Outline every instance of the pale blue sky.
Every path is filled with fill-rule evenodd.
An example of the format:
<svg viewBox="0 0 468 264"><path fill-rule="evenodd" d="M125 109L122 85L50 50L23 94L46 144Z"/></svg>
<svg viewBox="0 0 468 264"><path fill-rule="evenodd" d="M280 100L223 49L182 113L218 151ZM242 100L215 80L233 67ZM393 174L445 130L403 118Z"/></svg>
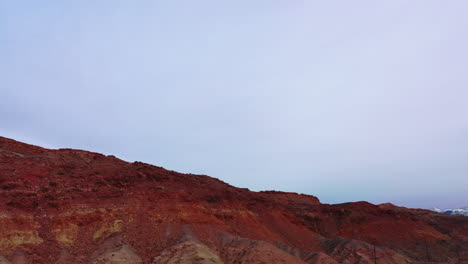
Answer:
<svg viewBox="0 0 468 264"><path fill-rule="evenodd" d="M183 172L207 174L237 186L258 190L272 189L313 194L328 203L363 200L375 203L388 202L414 207L452 207L468 205L468 1L409 1L154 1L18 1L0 0L0 135L49 147L72 147L116 155L130 161L139 160Z"/></svg>

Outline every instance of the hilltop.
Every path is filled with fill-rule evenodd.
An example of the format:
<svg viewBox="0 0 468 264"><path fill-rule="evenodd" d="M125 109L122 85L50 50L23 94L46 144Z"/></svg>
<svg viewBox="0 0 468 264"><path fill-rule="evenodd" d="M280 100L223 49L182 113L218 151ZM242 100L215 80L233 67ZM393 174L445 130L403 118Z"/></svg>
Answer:
<svg viewBox="0 0 468 264"><path fill-rule="evenodd" d="M391 204L376 205L366 202L335 204L323 204L315 196L275 191L253 192L243 188L238 188L206 175L183 174L141 162L127 162L114 157L82 150L64 149L47 149L0 137L0 263L242 263L374 263L375 258L380 263L455 263L468 260L468 218L463 216L451 216L427 210L398 207Z"/></svg>

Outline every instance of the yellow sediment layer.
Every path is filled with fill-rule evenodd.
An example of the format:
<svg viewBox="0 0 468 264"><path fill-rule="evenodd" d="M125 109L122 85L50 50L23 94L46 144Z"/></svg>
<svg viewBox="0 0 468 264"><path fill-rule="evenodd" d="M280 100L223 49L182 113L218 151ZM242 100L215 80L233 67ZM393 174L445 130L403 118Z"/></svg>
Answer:
<svg viewBox="0 0 468 264"><path fill-rule="evenodd" d="M95 240L99 238L106 237L107 237L112 234L115 233L121 232L123 228L123 221L121 220L115 220L112 222L108 222L103 224L100 229L98 229L95 233L94 231L93 238Z"/></svg>
<svg viewBox="0 0 468 264"><path fill-rule="evenodd" d="M43 241L39 236L37 232L38 227L39 227L38 223L34 221L34 217L29 214L21 214L11 215L3 212L0 216L0 250L8 250L13 249L19 246L28 245L36 245L42 243Z"/></svg>
<svg viewBox="0 0 468 264"><path fill-rule="evenodd" d="M79 231L79 227L77 225L73 224L68 224L70 225L61 228L57 228L52 231L55 235L57 241L62 245L68 246L72 244L73 244L77 237Z"/></svg>
<svg viewBox="0 0 468 264"><path fill-rule="evenodd" d="M0 235L0 250L7 250L15 248L19 246L26 245L36 245L42 243L43 241L38 235L37 231L25 230L16 230L12 229L5 232Z"/></svg>

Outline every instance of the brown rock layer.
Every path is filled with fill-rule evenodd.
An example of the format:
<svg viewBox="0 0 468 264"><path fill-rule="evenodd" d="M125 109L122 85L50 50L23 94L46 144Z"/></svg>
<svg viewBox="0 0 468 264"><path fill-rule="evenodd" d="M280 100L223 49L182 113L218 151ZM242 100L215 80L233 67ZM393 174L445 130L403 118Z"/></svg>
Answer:
<svg viewBox="0 0 468 264"><path fill-rule="evenodd" d="M424 210L408 209L387 204L379 206L364 202L331 205L322 203L314 196L271 191L255 192L231 186L217 179L202 175L183 174L139 162L129 163L113 157L85 151L68 149L50 150L0 137L0 263L202 263L207 264L230 263L362 263L420 263L424 262L453 263L468 261L468 217L448 216Z"/></svg>

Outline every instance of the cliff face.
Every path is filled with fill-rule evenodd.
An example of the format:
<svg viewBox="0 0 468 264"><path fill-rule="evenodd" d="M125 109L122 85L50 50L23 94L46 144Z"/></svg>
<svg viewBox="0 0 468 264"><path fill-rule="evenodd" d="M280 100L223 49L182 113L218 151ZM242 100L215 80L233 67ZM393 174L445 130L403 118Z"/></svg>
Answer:
<svg viewBox="0 0 468 264"><path fill-rule="evenodd" d="M446 263L468 260L468 217L443 215L429 211L403 208L388 204L375 205L364 202L331 205L322 204L313 196L271 191L255 192L231 186L217 179L202 175L182 174L140 162L129 163L114 157L85 151L68 149L50 150L0 137L0 263L217 263L376 263L405 263L428 261Z"/></svg>

